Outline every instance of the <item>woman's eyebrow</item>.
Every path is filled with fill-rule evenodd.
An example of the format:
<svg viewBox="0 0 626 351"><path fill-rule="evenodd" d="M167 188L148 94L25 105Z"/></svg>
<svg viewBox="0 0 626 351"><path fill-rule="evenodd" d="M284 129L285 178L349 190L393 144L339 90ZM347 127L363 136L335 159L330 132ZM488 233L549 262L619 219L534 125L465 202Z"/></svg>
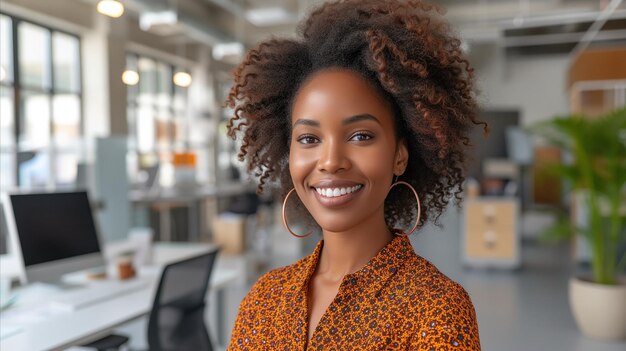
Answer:
<svg viewBox="0 0 626 351"><path fill-rule="evenodd" d="M345 125L361 121L367 120L371 120L376 122L380 125L380 121L374 116L370 114L364 113L366 114L361 114L353 116L346 118L342 121L342 124Z"/></svg>
<svg viewBox="0 0 626 351"><path fill-rule="evenodd" d="M375 116L365 113L367 114L361 114L345 118L342 122L342 125L345 125L361 121L368 120L374 121L380 124L380 122ZM299 119L294 122L292 127L296 127L298 125L305 125L315 127L320 127L320 123L317 121L309 119Z"/></svg>
<svg viewBox="0 0 626 351"><path fill-rule="evenodd" d="M304 125L316 127L320 127L320 123L317 121L309 119L298 119L293 125L292 127L296 127L298 125Z"/></svg>

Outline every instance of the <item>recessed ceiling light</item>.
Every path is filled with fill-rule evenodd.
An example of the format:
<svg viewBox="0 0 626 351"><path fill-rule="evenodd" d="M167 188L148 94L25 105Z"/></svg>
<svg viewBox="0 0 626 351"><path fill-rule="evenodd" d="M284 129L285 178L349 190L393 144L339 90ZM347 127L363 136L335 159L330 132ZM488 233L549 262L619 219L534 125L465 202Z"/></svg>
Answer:
<svg viewBox="0 0 626 351"><path fill-rule="evenodd" d="M190 74L186 72L181 71L174 73L173 80L174 84L181 87L189 87L192 81L192 78Z"/></svg>
<svg viewBox="0 0 626 351"><path fill-rule="evenodd" d="M121 16L124 12L124 7L122 3L118 1L114 0L101 0L97 5L97 11L102 14L110 17L117 18Z"/></svg>
<svg viewBox="0 0 626 351"><path fill-rule="evenodd" d="M127 85L133 86L137 84L139 81L139 74L135 71L131 70L127 70L123 72L122 77L122 81Z"/></svg>

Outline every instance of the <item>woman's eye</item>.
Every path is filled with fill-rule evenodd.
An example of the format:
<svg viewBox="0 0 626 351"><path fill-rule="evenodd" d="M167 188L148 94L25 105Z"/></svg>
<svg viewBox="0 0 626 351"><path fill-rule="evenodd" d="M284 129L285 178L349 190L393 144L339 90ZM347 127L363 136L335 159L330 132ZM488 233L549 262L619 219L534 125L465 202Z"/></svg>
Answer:
<svg viewBox="0 0 626 351"><path fill-rule="evenodd" d="M373 136L369 134L361 132L354 134L350 139L350 140L357 141L365 141L369 140L373 138Z"/></svg>
<svg viewBox="0 0 626 351"><path fill-rule="evenodd" d="M310 135L303 135L297 139L298 142L302 144L312 144L317 142L319 140L315 137Z"/></svg>

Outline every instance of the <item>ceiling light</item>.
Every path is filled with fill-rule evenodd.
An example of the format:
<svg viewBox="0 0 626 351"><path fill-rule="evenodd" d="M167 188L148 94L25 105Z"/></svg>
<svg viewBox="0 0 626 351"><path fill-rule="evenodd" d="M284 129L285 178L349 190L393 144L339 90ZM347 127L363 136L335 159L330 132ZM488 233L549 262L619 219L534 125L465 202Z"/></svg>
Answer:
<svg viewBox="0 0 626 351"><path fill-rule="evenodd" d="M139 75L136 71L130 70L125 70L122 75L122 81L127 85L133 86L137 84L139 81Z"/></svg>
<svg viewBox="0 0 626 351"><path fill-rule="evenodd" d="M121 16L124 12L124 7L122 3L116 0L101 0L97 5L97 11L102 14L110 17L117 18Z"/></svg>
<svg viewBox="0 0 626 351"><path fill-rule="evenodd" d="M240 60L244 53L244 47L242 43L236 42L232 42L230 43L221 43L214 46L212 50L212 54L214 59L219 61L223 59L232 57L237 59L235 60Z"/></svg>
<svg viewBox="0 0 626 351"><path fill-rule="evenodd" d="M149 31L154 27L173 28L179 25L178 16L177 12L170 10L163 11L157 11L141 12L139 19L140 28L145 31Z"/></svg>
<svg viewBox="0 0 626 351"><path fill-rule="evenodd" d="M174 84L181 87L187 87L191 85L192 79L191 75L187 72L179 71L174 74L173 79Z"/></svg>
<svg viewBox="0 0 626 351"><path fill-rule="evenodd" d="M297 16L294 15L288 12L283 8L279 7L270 7L266 8L259 8L248 10L245 15L246 19L253 24L260 27L265 26L269 26L293 23L297 22Z"/></svg>

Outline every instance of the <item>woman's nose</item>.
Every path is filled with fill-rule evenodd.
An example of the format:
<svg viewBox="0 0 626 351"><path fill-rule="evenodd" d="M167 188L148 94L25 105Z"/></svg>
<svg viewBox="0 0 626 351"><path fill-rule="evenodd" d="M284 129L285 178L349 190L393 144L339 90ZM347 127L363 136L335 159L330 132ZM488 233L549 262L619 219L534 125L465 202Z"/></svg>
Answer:
<svg viewBox="0 0 626 351"><path fill-rule="evenodd" d="M334 173L344 170L349 169L350 165L349 159L345 153L344 147L340 143L333 141L327 141L320 149L321 153L318 162L318 170L323 172Z"/></svg>

